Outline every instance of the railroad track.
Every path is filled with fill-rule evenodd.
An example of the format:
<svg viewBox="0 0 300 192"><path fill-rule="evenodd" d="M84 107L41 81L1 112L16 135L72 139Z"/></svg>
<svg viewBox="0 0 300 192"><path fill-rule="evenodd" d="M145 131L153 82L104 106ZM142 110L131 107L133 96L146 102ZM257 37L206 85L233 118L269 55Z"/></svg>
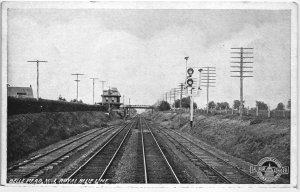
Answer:
<svg viewBox="0 0 300 192"><path fill-rule="evenodd" d="M205 173L209 179L216 183L227 183L232 184L230 183L241 184L262 184L263 182L257 178L254 177L248 173L226 161L218 157L209 151L201 147L192 141L178 133L170 130L169 132L161 129L156 129L164 135L175 145L177 149L181 151L185 156Z"/></svg>
<svg viewBox="0 0 300 192"><path fill-rule="evenodd" d="M66 177L68 178L66 179L93 179L99 181L109 178L108 172L113 162L116 158L119 151L123 145L125 140L128 136L132 128L137 122L137 118L133 118L132 123L131 121L130 126L127 125L125 126L111 137L102 147L98 150L83 164L78 168Z"/></svg>
<svg viewBox="0 0 300 192"><path fill-rule="evenodd" d="M72 152L81 147L85 146L94 141L100 138L108 132L117 127L113 126L108 128L107 128L90 132L84 135L70 141L57 147L42 154L33 157L9 168L8 167L7 178L10 179L37 178L43 171L48 166L53 164L56 165L61 162L65 159L69 158L69 156Z"/></svg>
<svg viewBox="0 0 300 192"><path fill-rule="evenodd" d="M142 154L143 166L138 166L139 169L138 174L144 175L137 178L141 178L144 183L180 183L180 182L177 176L165 155L162 150L151 130L144 118L140 117L139 121L141 137L141 146L140 144Z"/></svg>

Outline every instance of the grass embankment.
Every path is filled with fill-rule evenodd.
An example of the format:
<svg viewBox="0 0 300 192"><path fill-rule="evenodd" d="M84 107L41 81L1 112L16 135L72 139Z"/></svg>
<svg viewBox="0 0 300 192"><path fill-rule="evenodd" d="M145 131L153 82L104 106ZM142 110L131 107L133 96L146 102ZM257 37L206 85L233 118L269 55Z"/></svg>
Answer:
<svg viewBox="0 0 300 192"><path fill-rule="evenodd" d="M290 166L290 119L264 119L260 120L248 118L240 121L237 116L225 115L206 116L197 114L195 117L194 126L191 130L188 119L190 115L186 114L182 115L182 121L184 125L179 129L178 122L178 115L169 113L162 113L157 116L156 120L164 126L175 129L188 133L213 146L224 151L229 154L243 159L256 165L261 158L269 156L277 158L285 166Z"/></svg>
<svg viewBox="0 0 300 192"><path fill-rule="evenodd" d="M7 124L7 158L8 162L14 161L19 159L27 155L32 152L45 147L49 145L80 133L91 129L105 127L110 120L116 118L116 116L110 118L102 112L90 111L79 111L77 112L61 112L49 113L49 112L30 114L24 114L9 116Z"/></svg>

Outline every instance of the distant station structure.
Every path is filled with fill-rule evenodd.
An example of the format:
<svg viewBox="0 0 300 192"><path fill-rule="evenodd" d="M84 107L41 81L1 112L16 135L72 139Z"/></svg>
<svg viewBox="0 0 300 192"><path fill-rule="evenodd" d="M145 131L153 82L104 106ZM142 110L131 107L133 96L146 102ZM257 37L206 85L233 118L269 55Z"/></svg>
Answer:
<svg viewBox="0 0 300 192"><path fill-rule="evenodd" d="M119 109L121 104L120 101L121 94L119 92L117 88L112 87L107 90L103 90L103 94L101 95L102 99L102 102L98 104L106 106L110 109Z"/></svg>
<svg viewBox="0 0 300 192"><path fill-rule="evenodd" d="M13 87L8 85L7 88L7 95L8 97L25 98L34 98L33 93L33 91L31 85L29 86L31 87Z"/></svg>

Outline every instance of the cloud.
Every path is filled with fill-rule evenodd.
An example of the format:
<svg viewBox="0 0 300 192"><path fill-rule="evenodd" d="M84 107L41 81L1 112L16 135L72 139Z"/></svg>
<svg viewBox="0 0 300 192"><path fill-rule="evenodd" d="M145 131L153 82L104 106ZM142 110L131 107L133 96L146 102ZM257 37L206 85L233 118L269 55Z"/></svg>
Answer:
<svg viewBox="0 0 300 192"><path fill-rule="evenodd" d="M38 59L44 59L50 61L46 64L42 64L40 68L41 77L40 92L43 98L56 99L60 94L69 100L76 97L76 86L72 73L80 72L86 75L81 77L79 97L86 102L92 102L92 81L88 78L93 77L108 81L107 86L116 86L127 98L131 98L138 104L153 104L165 92L176 86L184 80L185 68L185 55L191 56L188 62L190 66L217 66L217 87L211 89L211 100L231 102L239 97L239 84L238 79L230 77L230 47L241 46L247 46L254 47L254 78L245 79L245 97L247 104L252 105L257 98L263 100L275 106L279 102L286 102L290 97L290 16L288 11L224 10L25 10L10 10L9 15L9 76L8 83L17 86L25 86L31 83L35 89L36 70L34 65L26 63L27 60ZM100 100L101 83L96 82L96 101ZM205 106L205 90L203 90L202 96L196 100L200 106Z"/></svg>

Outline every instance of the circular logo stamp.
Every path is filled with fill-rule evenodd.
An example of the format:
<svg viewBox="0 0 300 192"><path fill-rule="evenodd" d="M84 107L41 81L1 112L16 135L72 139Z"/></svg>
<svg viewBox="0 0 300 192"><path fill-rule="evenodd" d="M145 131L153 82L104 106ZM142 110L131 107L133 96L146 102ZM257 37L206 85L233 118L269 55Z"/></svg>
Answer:
<svg viewBox="0 0 300 192"><path fill-rule="evenodd" d="M289 167L283 167L280 161L273 157L266 157L262 159L261 159L256 166L250 166L250 173L254 173L256 172L259 178L265 182L269 183L274 182L279 179L279 177L283 174L288 174L289 172Z"/></svg>

